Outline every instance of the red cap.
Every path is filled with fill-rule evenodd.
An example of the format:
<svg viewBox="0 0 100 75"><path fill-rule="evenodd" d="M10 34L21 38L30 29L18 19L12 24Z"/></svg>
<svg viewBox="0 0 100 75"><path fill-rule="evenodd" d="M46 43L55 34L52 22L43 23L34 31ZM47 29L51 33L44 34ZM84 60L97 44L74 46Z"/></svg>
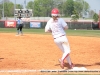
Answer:
<svg viewBox="0 0 100 75"><path fill-rule="evenodd" d="M53 16L59 16L59 10L57 8L53 8L55 9L52 9L51 14Z"/></svg>

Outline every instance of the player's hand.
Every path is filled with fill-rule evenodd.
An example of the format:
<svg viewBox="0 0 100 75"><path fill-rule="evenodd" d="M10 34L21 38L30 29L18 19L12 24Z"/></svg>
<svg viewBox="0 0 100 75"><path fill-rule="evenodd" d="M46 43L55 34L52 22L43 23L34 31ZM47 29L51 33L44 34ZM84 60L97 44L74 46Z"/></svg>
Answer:
<svg viewBox="0 0 100 75"><path fill-rule="evenodd" d="M47 30L50 32L52 32L52 30Z"/></svg>

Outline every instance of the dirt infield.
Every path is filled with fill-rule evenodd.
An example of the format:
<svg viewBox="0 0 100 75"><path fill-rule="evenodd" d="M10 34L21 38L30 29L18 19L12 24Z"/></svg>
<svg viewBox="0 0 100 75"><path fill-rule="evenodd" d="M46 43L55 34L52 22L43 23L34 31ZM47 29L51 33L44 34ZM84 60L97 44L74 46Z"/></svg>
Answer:
<svg viewBox="0 0 100 75"><path fill-rule="evenodd" d="M32 70L49 69L61 69L59 65L58 59L60 58L62 54L60 50L58 48L53 41L53 39L51 35L32 34L26 34L22 36L15 36L15 34L13 33L0 33L0 70L8 70L23 69L27 70L34 69ZM89 37L73 36L68 36L69 44L70 42L71 52L71 58L76 67L86 67L88 69L100 69L100 38L93 37ZM66 68L68 67L67 63L65 64Z"/></svg>

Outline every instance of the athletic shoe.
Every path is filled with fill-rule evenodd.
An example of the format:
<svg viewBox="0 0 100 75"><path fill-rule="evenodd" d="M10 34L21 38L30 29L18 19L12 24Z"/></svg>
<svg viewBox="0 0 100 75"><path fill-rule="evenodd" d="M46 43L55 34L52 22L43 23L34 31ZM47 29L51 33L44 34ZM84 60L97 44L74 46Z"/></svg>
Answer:
<svg viewBox="0 0 100 75"><path fill-rule="evenodd" d="M59 60L60 66L63 70L64 68L64 63L60 58Z"/></svg>
<svg viewBox="0 0 100 75"><path fill-rule="evenodd" d="M76 66L72 63L73 64L69 65L69 69L73 69L74 66Z"/></svg>
<svg viewBox="0 0 100 75"><path fill-rule="evenodd" d="M20 36L23 36L23 34L20 34Z"/></svg>
<svg viewBox="0 0 100 75"><path fill-rule="evenodd" d="M19 34L16 34L16 36L19 36Z"/></svg>

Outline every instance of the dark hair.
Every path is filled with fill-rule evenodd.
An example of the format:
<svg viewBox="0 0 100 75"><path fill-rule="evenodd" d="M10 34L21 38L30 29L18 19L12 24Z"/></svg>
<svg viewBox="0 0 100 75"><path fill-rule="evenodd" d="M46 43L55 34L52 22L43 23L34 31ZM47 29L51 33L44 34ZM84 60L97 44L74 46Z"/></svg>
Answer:
<svg viewBox="0 0 100 75"><path fill-rule="evenodd" d="M17 18L21 19L23 17L20 16Z"/></svg>

